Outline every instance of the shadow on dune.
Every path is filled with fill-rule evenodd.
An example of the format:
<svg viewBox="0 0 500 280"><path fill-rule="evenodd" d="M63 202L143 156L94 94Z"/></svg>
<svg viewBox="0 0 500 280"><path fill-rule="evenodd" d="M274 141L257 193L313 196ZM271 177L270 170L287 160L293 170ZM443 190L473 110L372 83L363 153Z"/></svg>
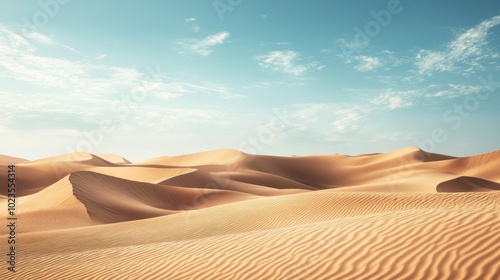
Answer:
<svg viewBox="0 0 500 280"><path fill-rule="evenodd" d="M436 190L439 192L482 192L500 190L500 184L480 178L464 176L462 176L451 180L443 182L437 185Z"/></svg>

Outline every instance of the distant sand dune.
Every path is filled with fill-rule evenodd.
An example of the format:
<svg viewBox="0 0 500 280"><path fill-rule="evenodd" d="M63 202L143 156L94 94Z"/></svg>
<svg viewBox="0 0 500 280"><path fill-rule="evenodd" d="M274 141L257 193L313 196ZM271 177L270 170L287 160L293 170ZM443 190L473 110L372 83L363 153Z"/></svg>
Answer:
<svg viewBox="0 0 500 280"><path fill-rule="evenodd" d="M437 187L437 192L468 192L489 191L500 190L500 184L479 178L462 176L452 180L447 181L440 183Z"/></svg>
<svg viewBox="0 0 500 280"><path fill-rule="evenodd" d="M460 158L425 152L413 146L388 153L355 156L325 155L282 157L245 154L234 150L226 149L180 156L164 157L133 163L118 155L77 153L31 161L0 155L0 180L7 182L7 164L15 162L18 188L17 212L18 270L14 275L3 267L0 271L0 279L479 279L500 280L500 151ZM6 188L0 190L0 209L7 209ZM7 240L7 227L0 227L0 240ZM0 211L0 218L6 220L7 211ZM1 254L5 255L5 246L0 246Z"/></svg>
<svg viewBox="0 0 500 280"><path fill-rule="evenodd" d="M29 161L18 163L16 166L16 172L18 184L20 187L18 189L18 195L23 196L35 193L49 186L73 172L84 170L98 166L113 166L115 165L97 156L86 153L73 153L70 154L42 159L34 161ZM4 181L7 171L0 173L0 180ZM1 196L6 194L6 189L1 187L0 192ZM1 171L5 169L4 165Z"/></svg>
<svg viewBox="0 0 500 280"><path fill-rule="evenodd" d="M218 176L202 170L197 170L197 171L173 177L162 182L159 184L165 184L192 188L213 189L223 189L232 190L255 195L279 195L297 192L293 187L300 189L314 189L312 188L289 179L276 176L272 174L262 173L246 172L247 176L243 179L233 174L226 176ZM289 184L290 188L284 188L285 184ZM262 182L259 178L260 178L267 181Z"/></svg>
<svg viewBox="0 0 500 280"><path fill-rule="evenodd" d="M19 164L17 163L27 162L28 160L20 158L3 155L0 155L0 165Z"/></svg>

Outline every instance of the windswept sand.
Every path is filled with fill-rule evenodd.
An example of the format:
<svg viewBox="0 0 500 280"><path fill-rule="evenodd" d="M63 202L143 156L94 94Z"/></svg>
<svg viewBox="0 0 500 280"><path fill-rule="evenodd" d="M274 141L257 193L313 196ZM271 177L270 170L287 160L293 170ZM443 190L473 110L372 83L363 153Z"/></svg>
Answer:
<svg viewBox="0 0 500 280"><path fill-rule="evenodd" d="M5 260L1 261L0 279L500 279L500 151L463 158L428 153L412 147L388 153L356 156L330 155L282 157L251 155L232 150L220 150L181 156L161 157L133 164L121 156L76 153L32 161L0 155L0 209L1 219L7 221L6 189L8 164L15 164L19 198L17 202L17 273L8 272ZM0 232L0 254L7 256L7 229L2 225Z"/></svg>

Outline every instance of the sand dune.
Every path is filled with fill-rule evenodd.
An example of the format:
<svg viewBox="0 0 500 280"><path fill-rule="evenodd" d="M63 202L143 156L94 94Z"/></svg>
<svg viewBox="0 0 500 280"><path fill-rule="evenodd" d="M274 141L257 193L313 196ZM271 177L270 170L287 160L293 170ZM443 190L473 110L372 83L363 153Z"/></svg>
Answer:
<svg viewBox="0 0 500 280"><path fill-rule="evenodd" d="M16 164L28 161L28 160L20 158L3 155L0 155L0 165L3 165Z"/></svg>
<svg viewBox="0 0 500 280"><path fill-rule="evenodd" d="M35 193L49 186L73 172L84 170L98 166L113 166L115 165L97 156L86 153L73 153L70 154L42 159L34 161L26 161L17 164L16 170L18 185L23 187L18 187L18 195L22 196ZM0 173L0 180L4 181L7 171ZM6 189L2 187L0 194L5 195ZM5 166L2 166L2 172L6 168Z"/></svg>
<svg viewBox="0 0 500 280"><path fill-rule="evenodd" d="M498 208L482 207L478 209L433 209L364 216L280 228L214 236L205 238L184 240L90 250L83 249L73 253L58 253L35 256L25 264L35 269L20 271L20 277L30 277L66 279L77 279L83 275L90 277L104 276L110 278L126 275L135 279L499 279L500 263L498 252L500 248ZM55 270L48 268L55 262L61 269Z"/></svg>
<svg viewBox="0 0 500 280"><path fill-rule="evenodd" d="M215 189L221 189L232 190L244 193L267 196L270 195L279 195L299 192L300 189L313 189L310 187L296 182L296 181L266 173L246 172L245 175L239 174L238 175L232 174L228 176L218 176L202 170L197 170L197 171L173 177L162 182L159 184L164 184L187 187L188 188ZM284 188L285 184L289 186L289 188Z"/></svg>
<svg viewBox="0 0 500 280"><path fill-rule="evenodd" d="M86 171L81 171L72 174L69 179L72 184L74 196L85 205L86 209L93 221L101 223L110 223L134 220L154 217L177 213L183 210L188 210L202 208L235 201L243 200L251 198L251 196L236 192L216 189L206 189L186 188L137 182Z"/></svg>
<svg viewBox="0 0 500 280"><path fill-rule="evenodd" d="M500 184L479 178L462 176L452 180L446 181L438 184L437 189L438 192L475 192L500 190Z"/></svg>
<svg viewBox="0 0 500 280"><path fill-rule="evenodd" d="M96 156L107 161L111 163L120 164L127 164L131 163L130 161L120 156L111 154L97 154Z"/></svg>
<svg viewBox="0 0 500 280"><path fill-rule="evenodd" d="M0 180L6 182L6 164L15 163L18 186L17 212L18 272L12 273L4 267L0 272L0 279L500 279L500 151L462 158L425 152L414 146L387 153L355 156L325 155L284 157L252 155L229 149L180 156L164 157L133 163L118 155L77 153L31 161L5 156L0 156ZM1 188L0 209L7 209L6 188ZM1 227L0 238L7 241L7 228ZM1 218L6 219L6 211L1 211ZM7 246L1 246L3 256Z"/></svg>

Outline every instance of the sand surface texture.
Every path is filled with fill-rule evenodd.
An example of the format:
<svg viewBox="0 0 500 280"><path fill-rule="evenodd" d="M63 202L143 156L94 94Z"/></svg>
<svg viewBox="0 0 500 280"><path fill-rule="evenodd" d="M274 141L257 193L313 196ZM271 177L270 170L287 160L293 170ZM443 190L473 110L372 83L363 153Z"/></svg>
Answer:
<svg viewBox="0 0 500 280"><path fill-rule="evenodd" d="M219 150L182 156L164 157L133 163L120 156L76 153L32 161L0 155L0 218L7 224L7 164L16 164L17 194L16 273L8 272L6 262L8 232L5 226L0 228L1 279L343 279L500 279L500 151L474 156L461 158L429 153L411 147L387 153L355 156L330 155L279 157L247 154L233 150Z"/></svg>

